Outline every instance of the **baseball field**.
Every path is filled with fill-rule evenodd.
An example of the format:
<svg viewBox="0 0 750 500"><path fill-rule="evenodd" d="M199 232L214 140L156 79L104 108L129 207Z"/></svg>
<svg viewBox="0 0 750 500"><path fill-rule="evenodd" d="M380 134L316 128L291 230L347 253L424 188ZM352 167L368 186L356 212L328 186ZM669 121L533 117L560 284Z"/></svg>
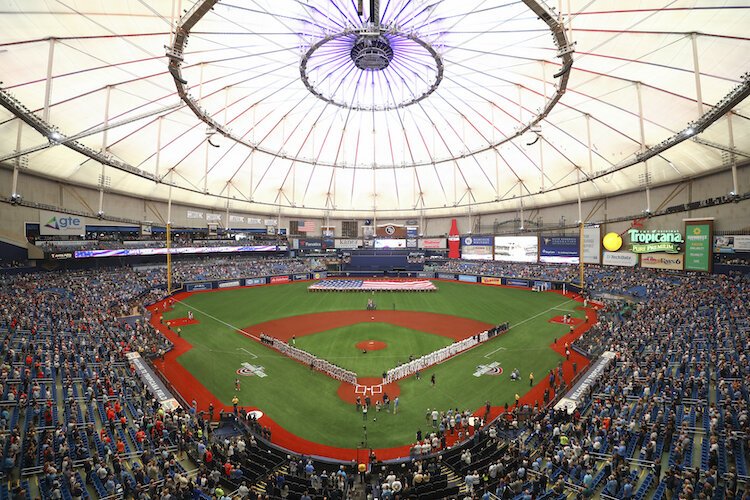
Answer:
<svg viewBox="0 0 750 500"><path fill-rule="evenodd" d="M191 311L195 320L180 327L180 339L165 372L185 399L197 398L200 407L206 406L208 396L216 406L230 407L235 394L241 407L259 409L275 426L305 442L338 448L392 448L412 444L417 430L428 431L432 425L424 418L428 409L480 410L488 400L495 409L515 403L515 394L525 395L530 389L529 373L535 373L535 382L547 388L547 374L566 358L553 349L553 341L569 333L571 326L550 321L568 313L580 324L584 315L574 300L556 293L539 293L528 290L440 281L434 281L440 290L428 293L378 292L307 292L308 282L197 293L180 298L164 316L164 322L178 321ZM398 412L370 409L366 418L354 407L355 389L282 354L257 340L261 332L285 340L308 352L359 374L364 387L378 384L382 373L390 368L503 322L511 323L509 331L424 371L419 379L412 376L378 389L399 398ZM374 405L384 394L376 389L359 397L370 396ZM364 311L368 298L377 303L378 311ZM520 381L510 381L511 370L520 370ZM240 378L240 389L235 388L235 380Z"/></svg>

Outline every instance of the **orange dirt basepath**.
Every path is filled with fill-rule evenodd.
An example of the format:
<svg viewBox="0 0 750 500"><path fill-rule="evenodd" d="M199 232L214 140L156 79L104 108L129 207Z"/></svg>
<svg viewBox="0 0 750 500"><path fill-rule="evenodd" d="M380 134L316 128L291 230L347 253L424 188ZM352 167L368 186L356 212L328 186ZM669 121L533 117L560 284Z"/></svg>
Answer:
<svg viewBox="0 0 750 500"><path fill-rule="evenodd" d="M406 328L443 336L456 340L461 340L484 331L494 326L480 321L448 315L435 313L406 311L334 311L287 317L258 324L242 329L243 332L252 337L257 337L262 333L269 335L284 341L289 341L293 336L300 337L338 328L372 321L392 324Z"/></svg>
<svg viewBox="0 0 750 500"><path fill-rule="evenodd" d="M358 350L365 351L375 351L384 349L388 346L385 342L368 340L357 343L355 346Z"/></svg>

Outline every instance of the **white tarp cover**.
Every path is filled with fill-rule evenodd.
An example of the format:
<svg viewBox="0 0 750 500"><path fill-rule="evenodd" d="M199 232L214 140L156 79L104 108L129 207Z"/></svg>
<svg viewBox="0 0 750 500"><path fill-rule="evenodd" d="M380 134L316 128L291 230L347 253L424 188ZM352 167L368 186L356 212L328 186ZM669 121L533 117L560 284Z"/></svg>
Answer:
<svg viewBox="0 0 750 500"><path fill-rule="evenodd" d="M381 0L380 23L402 34L389 35L394 58L385 70L359 70L349 55L356 38L340 36L314 50L307 61L307 80L318 93L344 105L334 105L313 94L299 76L302 55L326 36L362 25L368 18L368 1L360 18L353 1L295 0L220 1L192 28L181 71L192 97L217 121L259 149L252 149L212 132L185 106L159 114L160 109L180 103L164 52L180 14L194 5L191 0L25 0L3 2L0 17L0 62L3 88L67 137L109 123L108 131L89 134L79 141L95 150L103 150L165 182L155 182L93 161L59 144L27 155L29 171L96 188L102 182L113 191L166 200L172 182L174 201L221 210L229 196L233 210L271 212L279 205L285 214L337 213L355 215L363 212L404 213L425 208L429 215L442 215L471 204L473 213L517 209L519 195L527 195L527 206L552 204L576 199L579 180L583 197L595 197L677 180L720 168L731 139L726 115L695 140L688 140L648 161L591 181L586 179L683 130L736 86L748 69L750 10L746 2L731 0L570 1L546 3L576 46L567 92L535 131L491 149L533 119L554 94L560 62L549 28L522 2ZM49 142L0 107L0 157ZM731 126L738 151L750 152L750 111L747 100L736 107ZM443 78L430 95L415 104L393 107L421 95L437 79L437 60L403 33L411 34L435 49L444 68Z"/></svg>

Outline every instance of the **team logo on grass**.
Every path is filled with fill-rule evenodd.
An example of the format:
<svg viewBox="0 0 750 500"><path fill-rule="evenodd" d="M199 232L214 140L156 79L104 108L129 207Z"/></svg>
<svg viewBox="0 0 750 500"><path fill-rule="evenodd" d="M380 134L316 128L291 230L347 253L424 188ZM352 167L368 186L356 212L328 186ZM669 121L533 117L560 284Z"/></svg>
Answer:
<svg viewBox="0 0 750 500"><path fill-rule="evenodd" d="M503 373L503 369L499 362L494 362L488 365L481 365L477 366L476 370L473 375L476 377L479 377L483 375L498 376Z"/></svg>
<svg viewBox="0 0 750 500"><path fill-rule="evenodd" d="M252 365L248 363L242 363L242 367L236 371L236 374L244 376L257 376L263 378L267 376L262 366Z"/></svg>

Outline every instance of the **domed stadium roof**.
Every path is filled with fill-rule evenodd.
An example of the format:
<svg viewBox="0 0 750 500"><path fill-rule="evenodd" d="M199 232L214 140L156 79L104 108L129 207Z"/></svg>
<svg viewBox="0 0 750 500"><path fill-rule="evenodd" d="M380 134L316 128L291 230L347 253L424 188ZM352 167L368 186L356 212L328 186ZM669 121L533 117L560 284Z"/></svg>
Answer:
<svg viewBox="0 0 750 500"><path fill-rule="evenodd" d="M578 199L596 197L679 180L746 160L750 152L750 104L742 100L748 92L750 6L738 1L663 0L644 2L600 1L371 0L117 0L26 0L6 3L0 17L0 60L3 82L0 115L0 160L12 166L20 155L30 171L79 184L159 199L171 196L178 202L223 207L229 198L232 209L350 215L369 212L437 215L462 210L484 212L517 209L520 197L535 207Z"/></svg>

